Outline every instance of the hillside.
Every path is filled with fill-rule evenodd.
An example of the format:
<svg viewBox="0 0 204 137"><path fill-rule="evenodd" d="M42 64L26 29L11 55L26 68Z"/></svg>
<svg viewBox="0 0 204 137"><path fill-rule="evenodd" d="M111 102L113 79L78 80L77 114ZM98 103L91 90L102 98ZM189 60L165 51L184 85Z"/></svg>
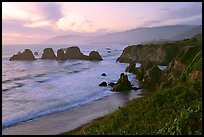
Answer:
<svg viewBox="0 0 204 137"><path fill-rule="evenodd" d="M75 35L62 35L64 36L59 36L52 38L49 39L43 42L45 44L68 44L66 43L72 44L76 44L85 43L87 39L85 36Z"/></svg>
<svg viewBox="0 0 204 137"><path fill-rule="evenodd" d="M156 70L154 64L150 65L146 69L143 73L145 73L144 77L139 79L141 86L145 83L153 83L153 85L145 85L146 88L151 88L150 93L142 98L137 99L130 101L125 105L107 116L100 119L94 121L76 130L64 134L89 134L93 135L106 134L111 135L115 134L134 135L151 135L155 134L164 135L202 135L202 50L201 39L197 38L193 38L188 40L179 41L179 43L191 44L194 47L185 48L176 55L168 65L167 69L159 74L161 80L146 78L147 74L150 77L157 75L159 71L152 71L155 72L151 74L152 70ZM140 68L132 67L131 72L135 74L137 79L138 79L137 75L140 69L144 68L143 63Z"/></svg>
<svg viewBox="0 0 204 137"><path fill-rule="evenodd" d="M94 44L129 44L127 45L154 41L173 40L176 38L179 38L178 35L182 35L182 33L184 33L189 34L186 36L192 36L188 33L192 34L188 31L195 31L192 33L200 33L201 30L195 25L174 25L172 26L150 27L138 28L120 32L110 33L103 35L99 36L71 35L59 36L52 38L49 39L43 42L45 44ZM184 38L182 37L180 38L182 39Z"/></svg>

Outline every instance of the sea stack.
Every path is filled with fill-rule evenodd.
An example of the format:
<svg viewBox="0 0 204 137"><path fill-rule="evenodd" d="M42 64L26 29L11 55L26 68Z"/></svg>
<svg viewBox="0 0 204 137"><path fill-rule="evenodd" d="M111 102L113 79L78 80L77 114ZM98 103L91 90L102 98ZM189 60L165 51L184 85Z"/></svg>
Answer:
<svg viewBox="0 0 204 137"><path fill-rule="evenodd" d="M97 51L93 51L89 53L88 61L89 60L94 60L99 61L103 60L99 53Z"/></svg>
<svg viewBox="0 0 204 137"><path fill-rule="evenodd" d="M128 91L132 89L132 86L129 80L128 81L128 76L123 73L121 73L120 78L114 86L113 84L112 90L115 91L119 91L117 92L124 91Z"/></svg>
<svg viewBox="0 0 204 137"><path fill-rule="evenodd" d="M66 52L65 55L66 53L66 58L69 59L87 59L87 55L86 57L80 50L79 47L75 46L67 48Z"/></svg>
<svg viewBox="0 0 204 137"><path fill-rule="evenodd" d="M25 49L23 53L19 53L15 55L13 55L10 59L10 61L15 60L32 60L30 61L35 60L36 60L31 50L29 49Z"/></svg>
<svg viewBox="0 0 204 137"><path fill-rule="evenodd" d="M66 60L66 56L63 50L64 49L59 49L57 52L57 60Z"/></svg>
<svg viewBox="0 0 204 137"><path fill-rule="evenodd" d="M47 48L43 50L43 53L41 59L54 60L56 59L56 56L52 48Z"/></svg>

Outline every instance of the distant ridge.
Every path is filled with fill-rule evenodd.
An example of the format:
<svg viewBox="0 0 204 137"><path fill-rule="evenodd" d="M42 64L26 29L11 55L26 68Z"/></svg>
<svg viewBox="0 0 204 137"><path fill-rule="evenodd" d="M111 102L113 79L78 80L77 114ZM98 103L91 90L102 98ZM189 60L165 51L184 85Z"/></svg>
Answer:
<svg viewBox="0 0 204 137"><path fill-rule="evenodd" d="M172 39L176 40L181 40L186 38L190 38L198 34L202 34L202 26L200 25L198 26L197 26L191 29L181 33L182 34L179 34Z"/></svg>
<svg viewBox="0 0 204 137"><path fill-rule="evenodd" d="M144 27L132 29L120 32L110 33L104 35L98 36L91 36L71 35L66 35L54 37L47 40L42 43L51 44L136 44L141 43L154 41L173 40L179 40L192 37L197 34L202 34L202 25L172 25L170 26L149 27Z"/></svg>

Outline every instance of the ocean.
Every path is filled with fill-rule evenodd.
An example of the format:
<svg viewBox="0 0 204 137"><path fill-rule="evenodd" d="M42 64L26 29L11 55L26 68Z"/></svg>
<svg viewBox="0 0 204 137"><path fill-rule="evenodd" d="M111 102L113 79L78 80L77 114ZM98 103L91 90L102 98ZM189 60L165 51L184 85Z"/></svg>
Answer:
<svg viewBox="0 0 204 137"><path fill-rule="evenodd" d="M69 60L65 61L45 60L40 59L44 48L51 47L56 53L59 48L66 48L72 46L66 45L16 45L3 45L2 50L2 129L26 121L42 116L62 111L93 102L97 100L112 94L117 94L119 93L110 91L111 86L103 87L98 86L101 82L106 81L107 83L116 82L119 78L121 73L124 72L128 64L116 62L116 59L121 55L123 50L128 45L77 45L83 54L87 55L92 51L98 51L104 61ZM31 49L33 53L38 51L39 55L35 56L38 59L35 61L9 61L10 57L20 51L22 51L27 48ZM139 85L135 81L135 77L133 74L127 73L130 81L134 83L135 87ZM107 76L101 76L102 73L106 73ZM109 54L107 48L111 49Z"/></svg>

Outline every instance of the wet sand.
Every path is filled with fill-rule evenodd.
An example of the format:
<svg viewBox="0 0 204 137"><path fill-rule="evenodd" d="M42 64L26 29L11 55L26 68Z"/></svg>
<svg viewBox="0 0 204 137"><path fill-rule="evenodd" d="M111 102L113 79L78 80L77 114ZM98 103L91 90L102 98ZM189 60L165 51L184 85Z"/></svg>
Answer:
<svg viewBox="0 0 204 137"><path fill-rule="evenodd" d="M104 116L112 112L129 100L140 97L137 94L141 93L141 89L136 91L132 91L127 94L121 93L116 93L93 102L92 104L88 104L78 107L73 108L65 111L41 117L28 121L12 126L8 128L2 129L2 135L54 135L73 130L93 120Z"/></svg>

